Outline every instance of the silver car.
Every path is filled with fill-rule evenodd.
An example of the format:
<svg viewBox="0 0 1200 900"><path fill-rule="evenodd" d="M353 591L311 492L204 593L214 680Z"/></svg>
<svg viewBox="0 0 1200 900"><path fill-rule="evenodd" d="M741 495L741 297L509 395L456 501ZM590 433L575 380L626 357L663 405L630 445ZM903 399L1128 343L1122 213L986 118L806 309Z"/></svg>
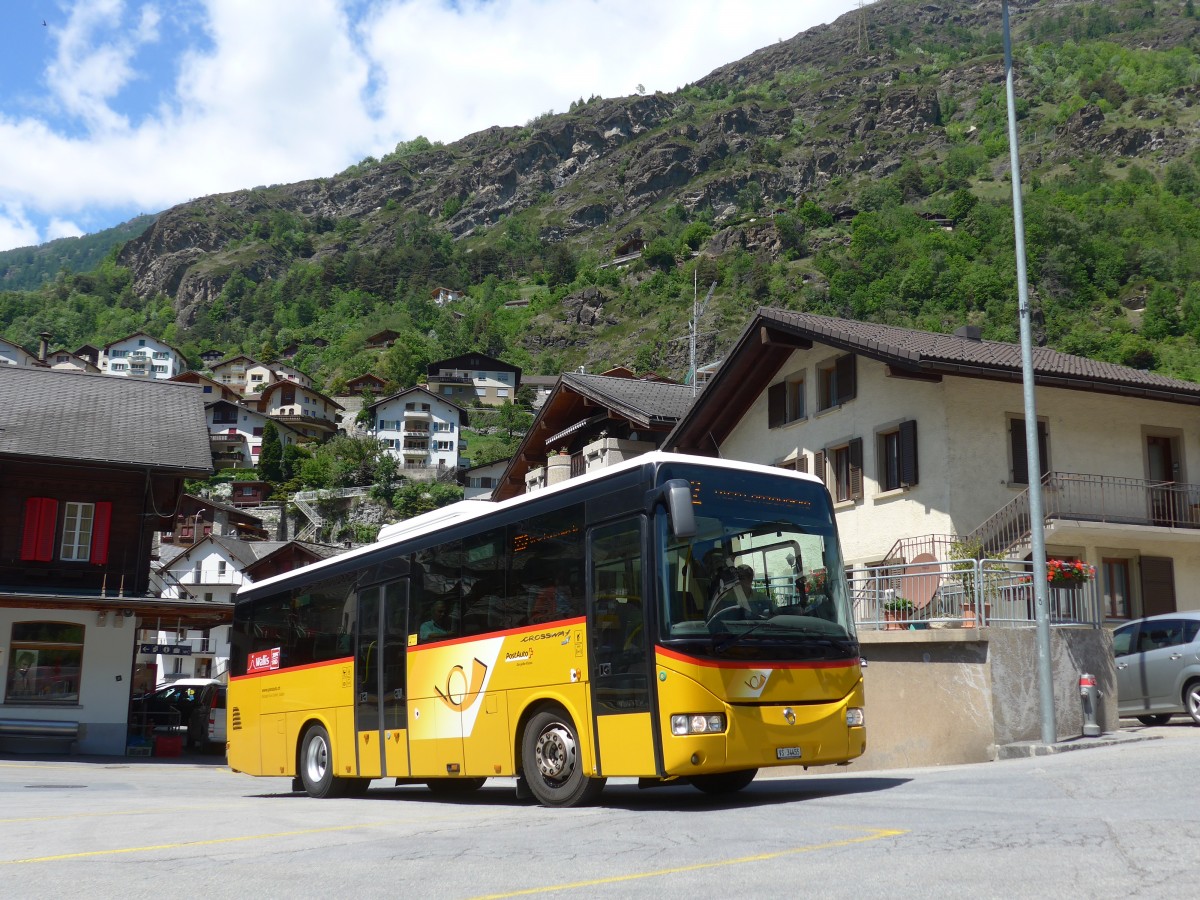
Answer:
<svg viewBox="0 0 1200 900"><path fill-rule="evenodd" d="M1187 714L1200 726L1200 611L1184 611L1149 617L1127 623L1114 630L1113 645L1116 661L1119 714L1123 717L1134 717L1146 725L1164 725L1172 715Z"/></svg>

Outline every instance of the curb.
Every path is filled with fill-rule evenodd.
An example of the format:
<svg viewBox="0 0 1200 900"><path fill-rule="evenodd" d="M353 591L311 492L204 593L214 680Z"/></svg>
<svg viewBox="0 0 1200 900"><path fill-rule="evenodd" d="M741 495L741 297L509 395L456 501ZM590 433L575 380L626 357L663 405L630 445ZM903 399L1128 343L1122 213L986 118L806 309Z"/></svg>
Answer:
<svg viewBox="0 0 1200 900"><path fill-rule="evenodd" d="M1065 752L1157 740L1163 739L1158 735L1135 735L1115 733L1110 733L1095 737L1078 737L1050 744L1044 744L1039 741L1026 741L998 746L996 760L1016 759L1047 756Z"/></svg>

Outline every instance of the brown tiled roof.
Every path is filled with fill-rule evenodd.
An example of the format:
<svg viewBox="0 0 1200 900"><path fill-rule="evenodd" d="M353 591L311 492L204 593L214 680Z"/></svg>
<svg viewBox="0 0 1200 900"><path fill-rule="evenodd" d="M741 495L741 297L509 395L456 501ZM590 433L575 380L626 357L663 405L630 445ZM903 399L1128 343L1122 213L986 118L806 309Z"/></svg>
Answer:
<svg viewBox="0 0 1200 900"><path fill-rule="evenodd" d="M688 410L697 396L692 386L610 376L565 373L561 376L562 384L602 406L619 413L634 422L644 425L674 423Z"/></svg>
<svg viewBox="0 0 1200 900"><path fill-rule="evenodd" d="M917 367L932 372L971 374L984 377L1019 378L1021 373L1021 347L1017 344L998 342L761 307L758 311L759 318L780 326L793 334L882 361ZM1200 384L1115 364L1067 354L1044 347L1035 347L1032 354L1035 379L1040 383L1080 388L1107 389L1168 399L1200 398Z"/></svg>
<svg viewBox="0 0 1200 900"><path fill-rule="evenodd" d="M195 385L47 369L0 367L0 455L14 455L206 474L213 470L202 392Z"/></svg>

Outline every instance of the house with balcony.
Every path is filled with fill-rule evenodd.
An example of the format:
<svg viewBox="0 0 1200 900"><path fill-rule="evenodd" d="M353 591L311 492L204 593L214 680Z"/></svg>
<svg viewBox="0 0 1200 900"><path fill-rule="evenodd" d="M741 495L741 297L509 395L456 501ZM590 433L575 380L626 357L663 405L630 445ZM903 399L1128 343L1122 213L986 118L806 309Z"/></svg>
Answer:
<svg viewBox="0 0 1200 900"><path fill-rule="evenodd" d="M0 368L0 672L0 720L4 742L47 742L82 753L120 755L125 753L132 664L141 627L161 620L205 627L229 620L229 613L185 601L166 601L151 590L151 563L156 532L167 527L183 493L185 479L207 477L212 471L201 393L194 387L155 379L133 379L37 368Z"/></svg>
<svg viewBox="0 0 1200 900"><path fill-rule="evenodd" d="M624 376L564 373L536 416L512 460L509 461L494 490L492 500L502 500L605 467L660 447L668 434L696 398L693 386Z"/></svg>
<svg viewBox="0 0 1200 900"><path fill-rule="evenodd" d="M246 541L267 540L268 534L262 519L228 504L190 494L184 494L168 527L159 533L159 544L177 547L189 547L211 535L222 537L233 537Z"/></svg>
<svg viewBox="0 0 1200 900"><path fill-rule="evenodd" d="M405 474L411 477L435 477L458 470L461 455L466 445L461 430L470 423L465 409L420 387L413 387L382 399L368 406L371 434L382 442L391 454L401 460Z"/></svg>
<svg viewBox="0 0 1200 900"><path fill-rule="evenodd" d="M267 385L258 396L258 410L310 440L324 441L338 431L339 416L343 408L337 401L314 389L292 381L280 380Z"/></svg>
<svg viewBox="0 0 1200 900"><path fill-rule="evenodd" d="M98 368L106 374L127 377L147 378L157 380L169 380L187 369L187 361L180 351L165 342L143 332L137 332L106 345L100 352Z"/></svg>
<svg viewBox="0 0 1200 900"><path fill-rule="evenodd" d="M278 379L274 378L272 367L245 355L236 355L210 365L213 380L235 391L242 397L259 394L264 387Z"/></svg>
<svg viewBox="0 0 1200 900"><path fill-rule="evenodd" d="M252 468L256 466L261 452L262 438L266 424L273 418L243 403L221 399L205 404L205 414L209 429L214 465L217 469L232 468ZM282 446L306 442L312 439L310 435L282 421L276 421L276 426Z"/></svg>
<svg viewBox="0 0 1200 900"><path fill-rule="evenodd" d="M521 382L521 369L517 367L481 353L469 353L430 363L427 370L427 387L429 391L448 401L464 407L480 403L495 406L514 401Z"/></svg>
<svg viewBox="0 0 1200 900"><path fill-rule="evenodd" d="M982 339L977 327L943 334L763 308L748 325L695 406L680 421L665 444L668 449L776 465L812 473L825 482L833 498L847 564L935 562L954 545L973 547L988 558L1027 559L1030 551L1030 514L1020 346ZM1039 462L1043 472L1045 541L1049 556L1095 564L1104 618L1117 620L1179 609L1200 609L1200 384L1036 347L1033 354Z"/></svg>
<svg viewBox="0 0 1200 900"><path fill-rule="evenodd" d="M231 611L236 592L242 586L343 552L342 548L300 541L270 541L242 540L234 536L210 534L193 544L181 547L162 561L157 573L164 598L224 607ZM157 635L153 646L138 659L141 664L156 666L162 681L188 677L220 678L226 674L229 659L230 625L224 624L209 628L178 628L168 622L168 628ZM188 651L163 654L149 652L164 646L172 647L181 645Z"/></svg>

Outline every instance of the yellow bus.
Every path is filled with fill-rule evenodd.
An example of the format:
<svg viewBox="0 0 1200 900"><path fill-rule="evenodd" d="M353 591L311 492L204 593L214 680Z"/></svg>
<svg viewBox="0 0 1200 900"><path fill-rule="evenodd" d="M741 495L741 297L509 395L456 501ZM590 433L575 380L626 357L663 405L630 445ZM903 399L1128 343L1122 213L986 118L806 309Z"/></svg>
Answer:
<svg viewBox="0 0 1200 900"><path fill-rule="evenodd" d="M558 808L593 802L609 777L637 777L641 786L686 782L713 794L741 790L765 767L846 764L866 749L860 657L829 494L812 476L745 463L656 452L501 503L470 499L386 528L374 544L241 589L235 603L229 690L228 761L234 770L258 776L292 776L294 788L317 798L359 793L375 778L422 784L437 792L475 791L490 777L516 777L518 794Z"/></svg>

